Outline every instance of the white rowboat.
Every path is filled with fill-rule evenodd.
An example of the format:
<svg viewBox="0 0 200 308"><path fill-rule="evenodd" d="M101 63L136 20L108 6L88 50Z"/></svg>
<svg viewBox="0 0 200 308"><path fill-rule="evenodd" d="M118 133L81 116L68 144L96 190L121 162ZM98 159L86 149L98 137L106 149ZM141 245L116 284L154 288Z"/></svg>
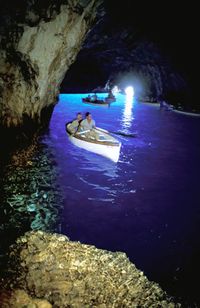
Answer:
<svg viewBox="0 0 200 308"><path fill-rule="evenodd" d="M101 155L110 159L115 162L117 162L119 158L120 152L121 144L117 139L110 135L108 131L98 128L92 129L93 133L94 136L95 134L95 139L93 136L89 136L89 130L83 131L78 132L74 134L71 133L70 128L71 122L66 124L66 130L68 134L70 141L75 145L79 147L97 154Z"/></svg>

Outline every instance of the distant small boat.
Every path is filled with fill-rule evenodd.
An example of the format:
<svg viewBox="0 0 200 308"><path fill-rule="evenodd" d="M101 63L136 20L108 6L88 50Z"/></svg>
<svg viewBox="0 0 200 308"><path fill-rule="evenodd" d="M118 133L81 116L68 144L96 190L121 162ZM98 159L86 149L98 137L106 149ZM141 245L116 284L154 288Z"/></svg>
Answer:
<svg viewBox="0 0 200 308"><path fill-rule="evenodd" d="M88 137L87 132L88 134L89 130L77 132L77 133L73 135L70 130L71 121L70 123L66 123L66 130L70 140L73 144L79 147L97 154L101 155L110 159L115 162L117 162L119 158L120 153L121 143L115 138L109 134L109 132L100 128L93 129L93 130L96 134L97 138L92 137Z"/></svg>
<svg viewBox="0 0 200 308"><path fill-rule="evenodd" d="M89 98L82 98L82 102L84 103L96 105L109 105L110 103L111 102L102 99L92 100Z"/></svg>

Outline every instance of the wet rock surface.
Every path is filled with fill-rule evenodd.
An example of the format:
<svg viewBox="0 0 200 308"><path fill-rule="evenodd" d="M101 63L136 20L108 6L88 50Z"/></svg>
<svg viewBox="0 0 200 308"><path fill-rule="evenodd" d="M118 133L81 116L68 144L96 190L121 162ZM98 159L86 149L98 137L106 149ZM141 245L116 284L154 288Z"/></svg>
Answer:
<svg viewBox="0 0 200 308"><path fill-rule="evenodd" d="M16 244L11 247L9 267L9 276L1 282L1 294L0 299L1 307L10 307L8 304L13 302L30 301L30 297L41 302L29 307L63 307L151 307L180 307L180 304L173 303L167 295L157 284L149 281L128 259L124 253L118 252L110 252L98 249L93 246L85 245L78 242L71 242L66 236L55 234L46 233L41 231L32 231L17 239ZM12 307L23 307L18 305Z"/></svg>
<svg viewBox="0 0 200 308"><path fill-rule="evenodd" d="M13 5L13 1L10 0L0 3L1 12L0 33L0 122L5 127L17 127L23 125L28 120L41 124L41 114L46 108L56 103L60 85L66 72L75 59L80 49L86 34L90 28L96 16L96 10L99 3L99 0L85 1L64 1L45 0L40 3L37 1L22 1Z"/></svg>
<svg viewBox="0 0 200 308"><path fill-rule="evenodd" d="M1 292L0 297L0 301L1 307L8 308L20 308L24 307L33 308L50 308L53 306L46 300L42 300L35 298L33 298L27 294L24 290L16 290L12 291L5 291Z"/></svg>

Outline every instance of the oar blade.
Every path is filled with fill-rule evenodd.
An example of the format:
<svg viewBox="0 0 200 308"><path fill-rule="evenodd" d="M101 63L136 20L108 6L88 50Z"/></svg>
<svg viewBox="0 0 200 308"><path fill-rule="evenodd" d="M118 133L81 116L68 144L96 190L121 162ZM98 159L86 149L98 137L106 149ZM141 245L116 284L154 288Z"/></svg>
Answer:
<svg viewBox="0 0 200 308"><path fill-rule="evenodd" d="M130 137L134 138L138 136L137 135L132 133L127 133L119 131L116 132L112 131L110 133L123 136L126 137Z"/></svg>

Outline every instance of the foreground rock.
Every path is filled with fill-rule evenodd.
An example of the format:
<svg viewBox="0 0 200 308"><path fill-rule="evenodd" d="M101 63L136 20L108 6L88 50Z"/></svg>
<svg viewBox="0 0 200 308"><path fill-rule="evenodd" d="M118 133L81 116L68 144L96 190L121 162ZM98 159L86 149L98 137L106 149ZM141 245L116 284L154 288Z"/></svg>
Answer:
<svg viewBox="0 0 200 308"><path fill-rule="evenodd" d="M124 253L118 252L114 253L98 249L93 246L85 245L78 242L71 242L67 237L56 234L50 234L40 231L35 232L28 232L24 236L20 237L12 248L10 259L11 276L2 282L0 302L0 307L52 307L96 307L181 307L171 302L167 296L157 284L149 281L128 259Z"/></svg>
<svg viewBox="0 0 200 308"><path fill-rule="evenodd" d="M8 308L20 308L24 307L33 308L50 308L53 306L46 300L42 300L35 298L33 298L27 294L24 290L15 290L11 292L1 292L0 302L1 306L1 307Z"/></svg>

